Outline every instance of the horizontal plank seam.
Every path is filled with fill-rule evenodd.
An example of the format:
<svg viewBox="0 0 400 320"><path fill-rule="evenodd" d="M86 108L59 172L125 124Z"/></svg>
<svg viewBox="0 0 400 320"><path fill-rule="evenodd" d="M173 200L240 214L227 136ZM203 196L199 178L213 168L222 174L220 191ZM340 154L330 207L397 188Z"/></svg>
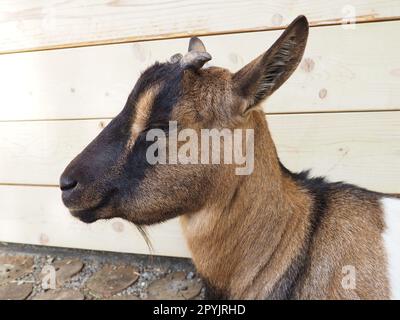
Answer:
<svg viewBox="0 0 400 320"><path fill-rule="evenodd" d="M25 187L46 187L55 188L53 187L59 188L59 185L55 184L42 184L24 183L14 183L0 182L0 187L4 186L8 186Z"/></svg>
<svg viewBox="0 0 400 320"><path fill-rule="evenodd" d="M0 183L0 188L3 187L30 187L49 188L59 188L59 185L45 184L37 184L19 183ZM400 193L386 193L391 196L400 197Z"/></svg>
<svg viewBox="0 0 400 320"><path fill-rule="evenodd" d="M10 50L0 51L0 55L32 52L53 50L77 48L95 46L112 45L128 43L152 41L159 40L169 40L182 38L186 38L194 36L213 36L234 34L247 33L271 31L282 30L288 26L286 24L285 26L262 28L232 30L217 32L199 32L187 33L169 34L153 35L137 37L128 37L95 41L78 42L74 43L53 45L49 46L37 47L15 50ZM310 27L315 28L320 27L339 26L343 25L342 20L323 21L325 20L318 21L319 20L310 23ZM355 24L377 23L397 21L400 21L400 16L393 16L395 17L380 18L369 20L356 20Z"/></svg>
<svg viewBox="0 0 400 320"><path fill-rule="evenodd" d="M359 114L368 113L379 113L396 112L400 112L400 106L399 108L389 109L368 109L362 110L364 109L356 110L339 110L317 111L311 111L289 112L279 112L269 113L267 112L264 114L269 115L280 115L278 116L287 115L312 115L333 114L348 114L361 113Z"/></svg>
<svg viewBox="0 0 400 320"><path fill-rule="evenodd" d="M59 185L55 184L43 184L25 183L10 183L0 182L0 187L30 187L49 188L59 188ZM400 196L400 193L387 193L390 195L397 196L395 197Z"/></svg>
<svg viewBox="0 0 400 320"><path fill-rule="evenodd" d="M111 120L114 118L112 117L83 117L81 118L57 118L51 119L53 118L39 119L0 119L0 123L3 122L47 122L68 121L83 121L102 120Z"/></svg>
<svg viewBox="0 0 400 320"><path fill-rule="evenodd" d="M361 113L359 114L368 113L377 113L396 112L400 112L400 107L393 109L384 109L354 110L320 111L311 111L289 112L265 112L265 114L269 116L302 115L313 115L336 114L346 114ZM98 120L98 121L105 120L111 120L115 117L86 117L82 118L58 118L50 119L52 118L42 119L11 119L3 120L5 119L0 120L0 123L6 123L11 122L15 123L22 122L49 122L72 121L89 121Z"/></svg>

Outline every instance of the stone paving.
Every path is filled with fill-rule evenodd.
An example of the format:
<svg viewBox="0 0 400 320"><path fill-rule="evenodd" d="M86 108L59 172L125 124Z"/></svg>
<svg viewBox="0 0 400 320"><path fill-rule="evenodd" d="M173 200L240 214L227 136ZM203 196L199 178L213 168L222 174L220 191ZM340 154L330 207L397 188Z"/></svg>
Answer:
<svg viewBox="0 0 400 320"><path fill-rule="evenodd" d="M0 243L0 300L97 300L107 300L176 299L180 300L189 299L202 299L204 295L203 285L189 259L184 259L126 254L109 253L67 249L50 248Z"/></svg>

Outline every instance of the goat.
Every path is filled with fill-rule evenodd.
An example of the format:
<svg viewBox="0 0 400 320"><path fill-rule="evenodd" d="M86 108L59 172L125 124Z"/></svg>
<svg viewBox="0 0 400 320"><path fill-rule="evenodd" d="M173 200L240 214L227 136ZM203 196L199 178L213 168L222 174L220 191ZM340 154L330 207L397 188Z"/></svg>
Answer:
<svg viewBox="0 0 400 320"><path fill-rule="evenodd" d="M270 49L235 73L219 67L204 65L212 58L198 38L191 38L188 53L175 55L166 63L156 63L143 72L129 96L123 109L94 140L68 165L60 179L63 201L73 216L87 223L119 216L139 226L153 225L178 216L195 265L208 287L208 297L231 299L377 299L400 298L400 200L393 196L370 191L345 183L329 183L323 178L310 178L307 173L293 174L280 162L260 104L284 83L295 70L302 58L308 37L308 20L300 15L286 29ZM198 134L203 129L254 130L254 169L248 174L237 174L232 163L150 163L146 153L153 144L147 138L152 129L165 132L172 121L177 123L176 131L189 129ZM228 144L225 140L220 149Z"/></svg>

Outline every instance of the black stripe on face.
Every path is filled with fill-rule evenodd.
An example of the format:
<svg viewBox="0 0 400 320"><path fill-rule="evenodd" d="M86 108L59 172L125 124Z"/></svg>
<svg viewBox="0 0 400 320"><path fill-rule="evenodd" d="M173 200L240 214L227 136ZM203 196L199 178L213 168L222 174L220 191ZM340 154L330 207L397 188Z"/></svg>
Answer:
<svg viewBox="0 0 400 320"><path fill-rule="evenodd" d="M147 129L158 128L163 129L168 125L173 109L182 96L182 88L181 84L183 75L183 71L178 63L157 63L150 67L141 75L129 97L122 115L124 119L129 119L130 134L126 143L129 149L126 161L124 167L126 171L125 178L130 180L130 184L133 189L139 185L145 176L145 171L151 167L147 162L145 155L147 149L152 142L147 142L145 138ZM141 131L133 133L134 125L137 125L136 131ZM146 94L154 92L154 96ZM148 116L140 113L149 113ZM152 105L145 105L147 103Z"/></svg>
<svg viewBox="0 0 400 320"><path fill-rule="evenodd" d="M135 120L139 111L136 108L140 102L141 97L147 92L154 90L158 93L154 97L154 98L151 106L148 106L149 115L146 122L141 124L144 130L154 128L159 128L168 125L173 108L182 97L182 85L183 71L179 63L158 63L158 62L151 66L141 75L136 84L129 97L124 111L126 117L131 118L131 126L134 125Z"/></svg>
<svg viewBox="0 0 400 320"><path fill-rule="evenodd" d="M172 120L171 115L174 108L182 97L182 82L183 72L178 68L173 70L163 82L161 86L159 91L154 100L153 107L150 114L147 127L152 128L158 128L163 127L168 125L168 121Z"/></svg>

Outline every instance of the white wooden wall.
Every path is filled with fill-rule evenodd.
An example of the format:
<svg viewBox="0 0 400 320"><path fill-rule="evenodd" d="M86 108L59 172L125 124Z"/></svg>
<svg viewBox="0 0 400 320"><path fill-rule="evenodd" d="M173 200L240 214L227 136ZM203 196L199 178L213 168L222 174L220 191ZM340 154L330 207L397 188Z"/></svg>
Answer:
<svg viewBox="0 0 400 320"><path fill-rule="evenodd" d="M281 159L292 170L312 169L315 175L326 175L333 181L342 180L381 192L400 193L400 17L400 0L354 0L340 1L316 0L250 1L220 0L211 2L151 0L146 2L135 0L116 1L2 0L0 7L0 241L126 252L148 253L147 245L133 226L119 219L87 225L72 218L62 204L57 184L61 172L71 159L84 148L121 109L140 72L156 60L165 60L174 53L185 52L189 35L202 35L208 50L213 56L213 64L236 70L268 48L291 20L298 14L306 14L312 26L304 59L293 76L264 106ZM189 256L176 221L149 228L156 255ZM358 23L346 29L342 24L344 17ZM355 11L354 20L348 15Z"/></svg>

